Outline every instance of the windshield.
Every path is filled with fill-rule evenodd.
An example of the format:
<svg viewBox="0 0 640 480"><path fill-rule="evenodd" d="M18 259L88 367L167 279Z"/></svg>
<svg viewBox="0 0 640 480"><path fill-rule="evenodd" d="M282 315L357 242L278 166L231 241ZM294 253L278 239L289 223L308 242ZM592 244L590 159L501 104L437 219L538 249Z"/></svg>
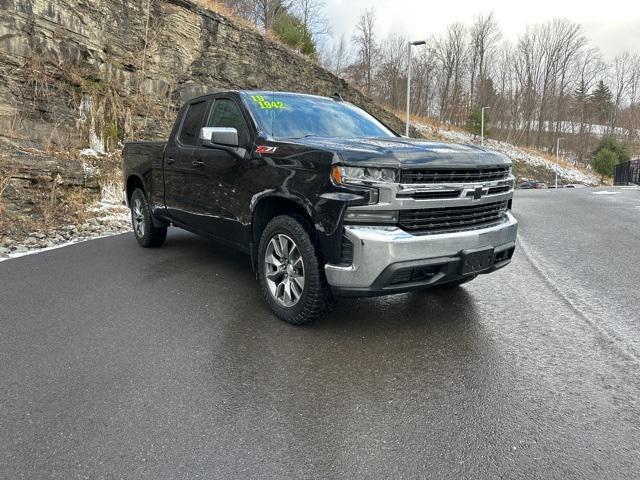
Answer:
<svg viewBox="0 0 640 480"><path fill-rule="evenodd" d="M350 138L375 137L391 137L396 135L366 112L348 103L320 97L273 92L254 92L250 93L242 93L243 100L254 116L260 130L275 138L301 138L310 136Z"/></svg>

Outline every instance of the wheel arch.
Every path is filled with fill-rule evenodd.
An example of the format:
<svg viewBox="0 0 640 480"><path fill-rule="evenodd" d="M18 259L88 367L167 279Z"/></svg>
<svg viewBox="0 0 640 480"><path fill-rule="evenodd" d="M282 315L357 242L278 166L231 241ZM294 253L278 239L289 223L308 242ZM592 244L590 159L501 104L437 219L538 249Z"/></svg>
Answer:
<svg viewBox="0 0 640 480"><path fill-rule="evenodd" d="M305 204L302 199L280 195L269 195L263 197L257 201L252 210L251 225L251 241L250 250L252 261L252 265L255 271L256 265L257 251L261 235L270 220L279 215L286 215L299 216L304 218L308 221L310 225L313 225L313 218L311 206ZM315 227L311 230L315 231Z"/></svg>
<svg viewBox="0 0 640 480"><path fill-rule="evenodd" d="M254 206L252 210L252 241L256 243L258 242L263 231L269 221L276 216L289 214L302 216L312 224L312 210L310 206L306 205L304 201L295 197L287 197L280 195L270 195L261 198Z"/></svg>
<svg viewBox="0 0 640 480"><path fill-rule="evenodd" d="M128 176L126 183L126 196L127 204L130 205L131 197L136 188L140 188L146 196L147 192L144 183L142 179L138 174L132 174Z"/></svg>

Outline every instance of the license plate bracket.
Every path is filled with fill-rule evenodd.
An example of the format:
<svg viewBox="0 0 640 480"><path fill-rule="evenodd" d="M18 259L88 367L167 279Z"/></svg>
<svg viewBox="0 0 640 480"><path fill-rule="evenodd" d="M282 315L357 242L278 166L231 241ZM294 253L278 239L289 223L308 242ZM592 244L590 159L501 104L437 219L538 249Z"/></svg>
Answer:
<svg viewBox="0 0 640 480"><path fill-rule="evenodd" d="M465 275L480 272L489 268L493 265L495 256L494 248L492 247L474 250L462 250L461 255L460 269L459 271L460 275Z"/></svg>

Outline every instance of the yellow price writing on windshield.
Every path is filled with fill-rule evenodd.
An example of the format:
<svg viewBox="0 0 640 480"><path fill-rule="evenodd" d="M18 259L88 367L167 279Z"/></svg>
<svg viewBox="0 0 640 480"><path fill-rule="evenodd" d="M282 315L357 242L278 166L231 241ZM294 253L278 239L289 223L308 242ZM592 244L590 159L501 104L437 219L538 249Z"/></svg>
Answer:
<svg viewBox="0 0 640 480"><path fill-rule="evenodd" d="M286 107L284 102L280 101L270 101L266 100L263 96L259 95L250 96L254 102L258 103L261 109L285 109Z"/></svg>

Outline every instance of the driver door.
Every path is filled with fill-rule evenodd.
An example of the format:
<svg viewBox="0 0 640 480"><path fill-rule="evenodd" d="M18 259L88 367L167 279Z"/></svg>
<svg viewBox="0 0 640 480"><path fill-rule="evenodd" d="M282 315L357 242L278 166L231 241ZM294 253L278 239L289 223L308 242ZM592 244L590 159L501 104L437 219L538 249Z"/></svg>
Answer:
<svg viewBox="0 0 640 480"><path fill-rule="evenodd" d="M201 173L198 177L201 183L196 187L200 193L198 209L201 222L198 228L214 236L237 243L241 242L242 227L239 219L241 194L239 186L241 176L246 165L242 158L227 149L207 147L200 145L194 153L194 164L200 165ZM238 133L239 152L247 148L250 141L249 129L240 108L234 99L227 97L219 97L214 100L204 125L206 127L220 127L235 128Z"/></svg>

